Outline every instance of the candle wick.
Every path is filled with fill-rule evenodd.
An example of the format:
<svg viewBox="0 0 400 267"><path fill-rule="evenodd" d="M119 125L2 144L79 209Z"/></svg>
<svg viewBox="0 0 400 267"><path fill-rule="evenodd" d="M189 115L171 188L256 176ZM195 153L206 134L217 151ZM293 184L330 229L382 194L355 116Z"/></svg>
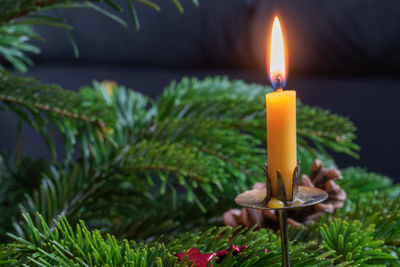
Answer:
<svg viewBox="0 0 400 267"><path fill-rule="evenodd" d="M284 89L285 83L284 76L282 72L274 72L271 77L271 82L275 90L276 89L278 91L282 91L283 87Z"/></svg>
<svg viewBox="0 0 400 267"><path fill-rule="evenodd" d="M275 87L277 90L282 89L281 78L281 76L280 75L276 75L275 78Z"/></svg>

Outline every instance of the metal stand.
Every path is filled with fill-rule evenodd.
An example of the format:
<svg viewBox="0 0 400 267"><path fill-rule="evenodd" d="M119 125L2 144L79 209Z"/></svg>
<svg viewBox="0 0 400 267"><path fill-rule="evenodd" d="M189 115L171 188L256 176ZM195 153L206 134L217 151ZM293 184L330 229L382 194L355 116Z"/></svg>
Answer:
<svg viewBox="0 0 400 267"><path fill-rule="evenodd" d="M290 259L287 228L287 210L294 209L299 209L319 203L327 199L328 193L318 188L298 186L299 166L296 167L293 176L293 185L292 192L294 201L291 202L287 201L282 179L278 170L278 198L284 201L284 206L280 208L272 208L268 207L268 202L272 196L271 184L268 175L268 170L266 165L267 182L266 183L266 190L262 189L256 189L244 192L235 198L236 203L241 206L253 209L272 210L276 210L278 218L280 232L283 267L290 267Z"/></svg>
<svg viewBox="0 0 400 267"><path fill-rule="evenodd" d="M288 241L287 222L286 224L287 216L287 211L285 210L278 210L278 217L280 233L281 242L281 246L282 256L283 266L290 266L290 261L289 248Z"/></svg>

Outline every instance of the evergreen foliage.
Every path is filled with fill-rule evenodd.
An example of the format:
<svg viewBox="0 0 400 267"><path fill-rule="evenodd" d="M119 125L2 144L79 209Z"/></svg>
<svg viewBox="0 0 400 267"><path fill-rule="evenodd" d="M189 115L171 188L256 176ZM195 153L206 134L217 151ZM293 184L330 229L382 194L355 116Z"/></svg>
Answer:
<svg viewBox="0 0 400 267"><path fill-rule="evenodd" d="M372 224L365 228L360 227L362 226L360 221L355 220L348 222L338 218L331 222L321 227L322 236L324 241L324 246L329 249L334 250L339 257L335 261L339 263L346 261L353 265L359 265L367 263L371 260L374 264L379 263L379 260L391 259L395 259L397 258L381 250L384 242L380 240L375 240L373 235L375 231Z"/></svg>
<svg viewBox="0 0 400 267"><path fill-rule="evenodd" d="M85 87L75 96L84 98L87 106L91 106L90 101L96 101L111 115L102 132L92 131L96 141L81 139L79 143L80 156L77 161L71 158L44 167L40 172L36 185L25 193L26 199L18 204L20 212L32 214L40 212L43 217L33 216L28 223L22 218L18 220L18 211L13 210L16 220L14 224L15 237L30 239L34 227L40 229L45 221L51 230L57 229L58 222L53 219L64 215L74 224L83 219L88 227L113 232L117 237L141 240L150 240L162 233L166 234L184 230L207 229L215 223L213 218L221 216L221 210L232 207L235 194L246 189L254 182L264 180L260 167L265 159L265 151L259 147L264 141L260 134L265 125L263 103L258 99L269 89L263 86L234 81L221 77L200 80L186 78L178 83L173 82L158 99L154 101L137 92L119 86L108 92L102 83L94 82L92 87ZM354 127L349 120L321 111L328 118L319 121L315 130L310 122L314 108L299 104L298 109L301 116L298 124L299 138L310 142L301 127L306 124L307 131L319 131L333 140L339 140L333 148L320 139L311 141L315 146L302 146L303 142L299 142L299 150L313 153L323 146L345 152L353 147ZM376 225L376 229L390 228L381 235L394 236L376 248L382 253L376 260L394 262L394 257L387 256L387 252L394 253L398 239L397 215L388 221L370 213L378 209L372 206L369 213L363 212L352 197L346 207L341 210L349 221L358 220L364 224L367 238L371 236L370 230ZM390 180L362 169L350 168L343 171L345 178L340 185L353 194L372 194L375 189L384 189L391 185ZM300 253L299 266L307 266L311 260L323 267L325 263L333 262L351 265L356 259L342 256L343 251L327 245L317 248L322 257L312 253L316 246L311 244L312 249ZM312 240L320 240L319 228L330 230L332 225L322 226L329 220L327 216L319 222L304 229L291 229L292 240L297 240L292 248L302 248ZM398 201L392 187L390 199L394 204L391 210L396 209ZM358 250L369 249L356 246L348 252L358 256ZM332 128L332 120L338 120L343 129ZM59 115L66 121L77 121L75 117ZM245 259L254 264L259 258L256 253L253 259ZM246 264L240 259L232 258L231 265L238 260L238 264ZM21 172L30 166L25 164L18 167ZM164 239L156 241L165 245L171 241ZM260 264L273 263L262 257ZM39 252L32 251L23 255L28 256ZM196 232L190 234L192 239L198 236ZM181 252L191 246L181 246ZM77 128L74 136L81 136ZM278 239L275 253L279 253ZM257 232L264 238L267 233ZM202 248L202 241L198 241L198 247ZM181 237L176 237L177 243L181 242ZM380 240L385 237L372 235ZM362 218L361 214L372 214ZM369 183L376 183L370 188ZM212 251L204 247L204 251ZM95 232L98 239L100 234Z"/></svg>
<svg viewBox="0 0 400 267"><path fill-rule="evenodd" d="M393 187L393 182L389 177L383 176L376 173L371 172L367 172L366 169L354 167L350 167L343 171L343 177L351 177L351 179L345 179L337 182L341 185L339 186L346 188L346 193L347 191L349 199L355 200L359 197L359 193L366 193L375 191L380 190L385 190L390 188L394 191L396 187Z"/></svg>
<svg viewBox="0 0 400 267"><path fill-rule="evenodd" d="M0 236L5 237L7 232L13 230L10 219L19 215L19 211L16 206L24 194L28 194L32 188L36 188L40 185L41 174L48 164L43 159L33 160L25 157L17 164L15 160L15 156L9 155L0 155L0 186L1 184L0 193ZM24 166L23 168L19 168L19 166Z"/></svg>
<svg viewBox="0 0 400 267"><path fill-rule="evenodd" d="M209 77L203 80L185 78L166 87L162 95L154 100L138 92L119 86L111 89L96 81L77 92L68 91L56 85L45 84L30 78L15 76L1 69L0 74L0 110L14 113L18 119L17 147L14 153L3 153L0 159L0 235L3 244L0 248L0 264L18 266L177 266L177 259L174 255L195 247L203 253L211 253L228 248L231 244L248 246L244 253L230 254L220 262L214 257L213 266L280 266L280 240L274 230L234 229L219 226L222 212L234 206L233 199L236 194L265 179L261 167L266 160L265 115L264 93L271 91L269 87L221 77ZM344 180L339 183L348 195L346 205L334 214L326 214L318 221L305 227L289 228L292 266L359 266L375 265L398 266L400 251L400 186L392 184L391 179L359 168L343 169ZM17 69L23 71L32 63L24 52L40 53L37 48L28 43L30 39L41 39L32 29L32 25L58 26L68 32L72 29L63 18L46 16L39 12L57 9L83 7L92 8L125 25L119 17L101 6L107 5L119 13L123 8L112 0L33 0L0 1L0 54ZM298 101L297 112L298 151L303 173L308 173L314 158L319 157L327 166L335 164L330 152L338 152L357 157L358 147L355 143L355 127L350 120L322 109L305 105ZM52 161L27 158L22 153L22 127L24 123L33 127L42 137L52 156ZM158 3L147 0L127 0L126 5L137 29L139 25L135 4L143 4L159 11ZM55 135L62 135L64 156L55 148ZM179 11L183 11L182 3L172 0Z"/></svg>
<svg viewBox="0 0 400 267"><path fill-rule="evenodd" d="M200 81L196 79L184 79L179 83L172 83L155 102L139 93L120 87L108 93L102 84L94 82L94 88L85 87L76 96L82 105L110 111L111 122L100 132L83 127L74 127L72 136L79 145L80 157L77 161L69 157L64 161L49 166L41 177L40 186L25 195L25 200L18 205L21 212L28 213L40 212L48 222L59 215L66 215L74 223L80 218L84 218L91 225L101 226L108 230L137 238L143 238L194 223L193 219L184 218L185 211L192 209L218 216L221 209L229 208L235 195L251 186L255 182L264 179L260 168L265 160L265 150L259 147L265 138L260 137L261 129L265 129L265 113L261 99L267 88L259 85L248 85L240 81L230 81L226 78L216 77ZM169 220L150 231L137 231L162 214L166 215ZM332 137L333 130L321 122L314 131L322 132L326 129ZM352 138L337 144L336 148L352 146ZM306 114L315 110L299 104L299 113ZM343 119L325 112L330 121ZM337 129L335 134L353 136L346 131ZM21 235L25 232L17 220L15 225ZM63 116L62 121L77 121L75 117ZM46 134L47 128L37 129ZM209 206L216 206L213 214ZM195 204L186 206L181 201ZM304 150L315 150L307 146ZM350 121L345 122L353 129ZM299 130L303 123L299 120ZM95 104L102 99L103 103ZM56 150L51 145L50 150Z"/></svg>
<svg viewBox="0 0 400 267"><path fill-rule="evenodd" d="M232 244L240 245L244 244L249 245L245 252L234 255L230 253L226 258L218 262L219 266L278 266L281 258L279 237L271 230L265 229L258 231L238 228L234 229L227 227L214 227L202 232L191 231L174 236L164 236L153 242L147 244L124 240L119 241L112 235L103 236L99 230L89 231L82 220L73 228L64 217L55 222L54 230L49 226L39 214L35 216L40 222L40 226L35 226L32 219L29 215L24 215L24 219L29 228L29 234L27 238L23 238L10 234L15 241L2 249L3 256L3 261L10 263L14 261L14 265L30 264L30 266L51 266L55 265L70 266L97 266L101 265L118 266L175 266L178 259L172 255L176 253L185 251L194 246L204 253L213 253L227 248ZM384 251L383 241L374 239L374 229L372 225L363 229L361 222L356 220L348 222L340 219L335 220L322 226L319 236L323 241L322 245L312 242L299 242L290 246L290 252L293 266L356 266L393 264L396 257Z"/></svg>
<svg viewBox="0 0 400 267"><path fill-rule="evenodd" d="M140 22L136 4L145 5L158 12L162 9L155 1L147 0L125 0L125 5L118 4L115 0L2 0L0 4L0 55L14 67L18 71L25 72L33 63L25 53L40 53L40 49L34 45L28 42L32 40L46 41L31 27L34 25L56 27L65 30L74 50L75 56L79 56L78 48L71 33L73 29L58 11L65 9L78 8L90 8L110 18L125 27L129 25L113 12L123 12L125 7L129 12L136 30L140 30ZM171 0L179 12L183 13L184 9L180 0ZM198 0L192 0L194 5L199 5ZM4 68L1 62L0 68ZM103 8L108 5L109 9Z"/></svg>
<svg viewBox="0 0 400 267"><path fill-rule="evenodd" d="M15 69L21 72L27 71L28 67L33 65L32 60L24 53L31 53L36 54L40 53L40 49L34 45L27 42L31 40L37 40L44 41L33 29L31 26L22 24L19 25L4 25L0 26L0 53L4 58L7 61L12 64ZM0 64L0 69L4 69L4 65Z"/></svg>
<svg viewBox="0 0 400 267"><path fill-rule="evenodd" d="M50 151L54 161L57 159L54 136L54 128L58 127L60 133L64 141L65 149L67 153L67 157L71 157L75 143L77 138L84 138L88 135L94 136L93 132L102 129L108 123L112 122L113 118L113 113L109 110L101 99L91 98L63 89L57 85L43 84L31 78L16 77L6 72L0 72L0 108L3 110L9 110L15 113L19 119L24 121L38 131L43 137L43 139Z"/></svg>
<svg viewBox="0 0 400 267"><path fill-rule="evenodd" d="M364 169L351 167L342 171L344 179L338 182L346 192L351 192L348 196L345 206L332 216L328 214L324 215L318 222L308 225L307 228L291 228L289 232L290 239L295 240L312 240L323 241L327 249L334 249L338 257L334 262L339 263L347 257L349 266L365 265L398 266L400 263L399 258L400 230L399 225L400 185L393 185L391 180L384 176L374 173L369 173ZM369 259L368 253L374 251L373 259ZM368 186L371 184L375 186Z"/></svg>
<svg viewBox="0 0 400 267"><path fill-rule="evenodd" d="M72 266L176 266L178 259L172 255L178 252L185 251L191 247L197 247L204 253L211 253L225 249L232 244L250 244L246 252L233 256L231 252L220 264L220 266L279 266L280 256L280 244L279 237L271 230L263 230L259 231L232 229L228 227L215 227L201 233L183 233L175 238L163 238L149 244L130 242L126 240L118 241L114 236L108 235L104 237L99 231L89 231L82 220L73 229L65 218L60 218L52 231L40 215L36 216L40 222L40 227L35 226L30 216L25 214L24 218L29 228L30 236L26 239L9 234L16 241L4 249L15 261L15 265L29 264L33 266L51 266L55 265ZM294 266L329 266L333 261L328 258L333 252L325 249L312 242L299 246L292 246L290 252Z"/></svg>

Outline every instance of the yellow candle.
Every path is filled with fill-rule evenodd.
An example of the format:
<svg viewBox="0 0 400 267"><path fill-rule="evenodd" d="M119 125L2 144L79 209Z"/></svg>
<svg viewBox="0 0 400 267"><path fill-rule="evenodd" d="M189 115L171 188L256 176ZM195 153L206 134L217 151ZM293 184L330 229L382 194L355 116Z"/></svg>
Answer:
<svg viewBox="0 0 400 267"><path fill-rule="evenodd" d="M267 147L268 167L269 175L271 179L272 193L273 196L277 194L277 170L280 170L283 179L288 200L292 200L292 180L293 172L296 166L297 162L296 131L296 91L285 91L277 89L279 91L266 94L267 131Z"/></svg>
<svg viewBox="0 0 400 267"><path fill-rule="evenodd" d="M277 196L277 169L281 172L288 200L292 201L292 183L293 173L297 163L296 119L296 92L291 90L282 91L285 81L285 67L283 37L278 18L275 16L271 38L270 63L270 75L272 84L278 91L266 94L267 133L267 146L268 170L271 181L272 191L273 196Z"/></svg>

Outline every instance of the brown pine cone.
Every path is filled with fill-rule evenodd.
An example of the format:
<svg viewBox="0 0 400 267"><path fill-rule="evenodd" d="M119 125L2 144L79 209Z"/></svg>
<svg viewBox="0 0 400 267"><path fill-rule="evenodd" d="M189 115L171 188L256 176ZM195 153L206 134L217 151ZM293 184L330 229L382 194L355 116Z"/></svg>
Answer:
<svg viewBox="0 0 400 267"><path fill-rule="evenodd" d="M301 226L310 222L318 220L323 213L332 213L337 209L343 207L346 196L346 192L335 183L336 180L342 180L343 178L340 171L336 168L326 169L320 160L316 159L312 167L310 176L304 175L300 179L299 184L305 186L320 188L328 192L328 197L326 201L317 204L313 206L304 208L300 210L294 210L288 211L288 215L287 222L293 226ZM241 225L248 227L256 225L261 228L277 228L278 226L277 217L274 210L259 210L244 208L242 210L236 209L232 209L224 213L223 218L224 224L234 227ZM262 189L266 187L265 183L259 182L253 185L252 189Z"/></svg>

